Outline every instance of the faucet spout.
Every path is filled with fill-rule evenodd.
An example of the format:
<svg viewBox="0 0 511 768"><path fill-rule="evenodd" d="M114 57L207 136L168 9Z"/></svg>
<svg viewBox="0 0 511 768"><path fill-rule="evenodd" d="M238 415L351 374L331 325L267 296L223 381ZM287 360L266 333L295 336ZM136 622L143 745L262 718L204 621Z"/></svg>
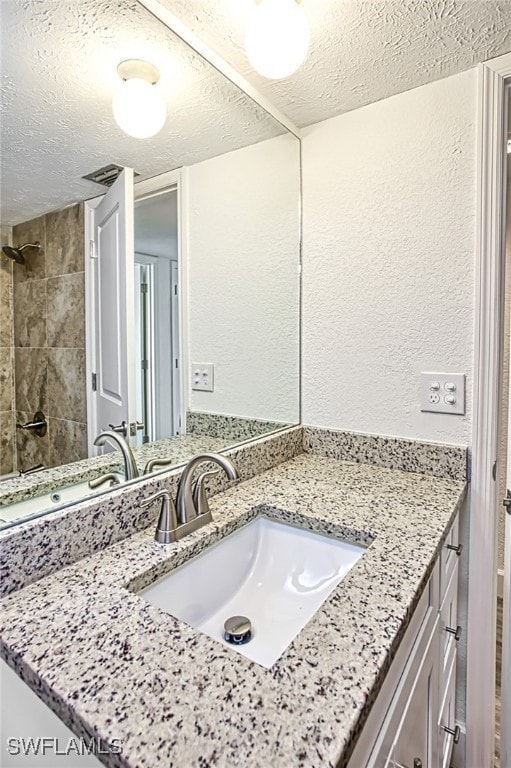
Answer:
<svg viewBox="0 0 511 768"><path fill-rule="evenodd" d="M182 524L187 523L196 518L199 514L194 497L192 486L193 475L196 469L200 464L208 462L216 464L224 471L230 480L236 480L240 478L238 469L234 463L228 457L212 453L206 453L198 455L190 460L183 471L178 485L176 501L176 506L178 521Z"/></svg>
<svg viewBox="0 0 511 768"><path fill-rule="evenodd" d="M124 462L126 480L130 480L139 477L139 473L134 455L130 447L122 436L111 430L106 430L98 435L94 441L94 445L99 446L103 446L108 441L109 441L119 448L123 456Z"/></svg>

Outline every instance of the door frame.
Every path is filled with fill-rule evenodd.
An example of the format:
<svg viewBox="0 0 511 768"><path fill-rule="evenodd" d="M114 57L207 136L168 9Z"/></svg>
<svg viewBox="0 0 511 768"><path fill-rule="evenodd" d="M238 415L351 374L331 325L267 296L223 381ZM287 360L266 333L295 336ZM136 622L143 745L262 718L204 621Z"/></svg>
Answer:
<svg viewBox="0 0 511 768"><path fill-rule="evenodd" d="M506 88L511 82L511 53L478 65L477 202L476 239L474 376L474 400L470 502L470 530L468 603L466 734L466 765L482 768L492 768L494 752L497 566L498 560L497 540L499 500L498 495L498 472L494 475L494 464L499 458L500 399L502 384L502 348L504 308L506 170L507 157L505 147L507 125L506 104Z"/></svg>
<svg viewBox="0 0 511 768"><path fill-rule="evenodd" d="M189 310L188 291L188 263L189 247L188 224L188 178L187 169L183 167L176 170L163 173L145 180L135 181L134 188L134 199L161 192L170 187L176 186L177 192L177 212L178 226L177 255L179 279L178 283L179 347L179 358L180 366L176 378L179 384L179 402L180 434L186 433L186 414L188 405L189 361L188 314ZM84 210L85 252L86 344L86 383L88 455L93 456L98 454L93 442L97 435L94 420L91 416L94 411L94 400L92 394L92 375L94 370L95 348L94 340L96 318L93 303L93 293L91 259L91 242L94 238L94 210L104 195L85 201Z"/></svg>

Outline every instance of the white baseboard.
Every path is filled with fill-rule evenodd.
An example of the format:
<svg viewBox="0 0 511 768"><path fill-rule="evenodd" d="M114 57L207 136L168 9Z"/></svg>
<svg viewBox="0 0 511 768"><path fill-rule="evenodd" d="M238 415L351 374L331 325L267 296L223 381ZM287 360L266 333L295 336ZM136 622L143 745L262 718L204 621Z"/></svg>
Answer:
<svg viewBox="0 0 511 768"><path fill-rule="evenodd" d="M503 597L504 585L504 570L499 568L498 572L497 585L497 591L498 597L502 598Z"/></svg>
<svg viewBox="0 0 511 768"><path fill-rule="evenodd" d="M451 758L450 765L456 768L465 768L466 743L466 724L456 721L456 725L460 726L460 737L458 743L453 745L453 750Z"/></svg>

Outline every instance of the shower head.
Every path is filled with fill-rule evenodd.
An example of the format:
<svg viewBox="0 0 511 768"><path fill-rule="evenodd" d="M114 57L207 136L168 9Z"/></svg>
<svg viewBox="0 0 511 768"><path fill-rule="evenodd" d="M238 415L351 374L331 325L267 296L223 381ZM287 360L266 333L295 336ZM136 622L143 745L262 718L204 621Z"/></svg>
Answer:
<svg viewBox="0 0 511 768"><path fill-rule="evenodd" d="M25 248L32 248L39 249L41 248L40 244L37 240L35 243L27 243L20 246L16 248L9 246L3 246L2 251L6 256L14 261L19 264L25 264L25 259L22 252Z"/></svg>

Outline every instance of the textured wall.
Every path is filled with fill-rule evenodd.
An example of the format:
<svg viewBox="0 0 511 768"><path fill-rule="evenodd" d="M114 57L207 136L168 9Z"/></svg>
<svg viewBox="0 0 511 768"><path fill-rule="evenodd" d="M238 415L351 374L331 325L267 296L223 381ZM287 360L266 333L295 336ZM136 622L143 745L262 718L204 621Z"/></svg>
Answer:
<svg viewBox="0 0 511 768"><path fill-rule="evenodd" d="M476 75L474 70L410 91L308 128L304 140L304 262L303 421L307 424L431 440L466 443L470 438L473 340ZM467 415L463 417L419 412L419 373L434 370L467 373Z"/></svg>
<svg viewBox="0 0 511 768"><path fill-rule="evenodd" d="M189 168L189 283L191 287L189 306L190 362L214 363L214 393L191 392L191 409L231 415L291 422L298 422L299 354L298 346L299 290L297 268L299 257L299 142L289 134L221 156Z"/></svg>
<svg viewBox="0 0 511 768"><path fill-rule="evenodd" d="M12 291L13 284L12 263L4 254L0 252L0 475L13 471L16 465L15 444L14 380L14 355ZM12 232L10 227L0 226L0 246L11 244Z"/></svg>
<svg viewBox="0 0 511 768"><path fill-rule="evenodd" d="M67 463L87 457L85 377L84 252L83 206L79 204L18 225L13 228L13 244L39 241L43 247L41 252L34 250L24 252L26 263L13 268L14 289L15 394L17 419L21 423L31 420L37 410L43 410L48 422L47 436L39 437L32 432L16 430L18 468L22 470L39 463L49 467Z"/></svg>

